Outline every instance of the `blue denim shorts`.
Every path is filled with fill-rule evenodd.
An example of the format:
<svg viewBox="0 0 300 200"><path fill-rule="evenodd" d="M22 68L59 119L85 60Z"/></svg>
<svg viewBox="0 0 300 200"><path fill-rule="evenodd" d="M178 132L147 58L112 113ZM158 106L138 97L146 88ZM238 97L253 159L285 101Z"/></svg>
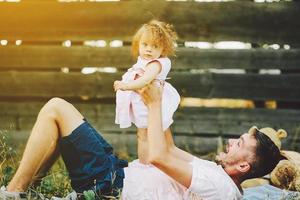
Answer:
<svg viewBox="0 0 300 200"><path fill-rule="evenodd" d="M89 190L94 190L97 194L106 195L111 195L116 196L121 190L123 186L124 172L123 168L129 165L127 161L118 159L118 157L114 155L112 146L106 142L100 134L85 120L80 126L79 126L69 135L60 139L59 144L62 156L70 176L72 188L78 193Z"/></svg>

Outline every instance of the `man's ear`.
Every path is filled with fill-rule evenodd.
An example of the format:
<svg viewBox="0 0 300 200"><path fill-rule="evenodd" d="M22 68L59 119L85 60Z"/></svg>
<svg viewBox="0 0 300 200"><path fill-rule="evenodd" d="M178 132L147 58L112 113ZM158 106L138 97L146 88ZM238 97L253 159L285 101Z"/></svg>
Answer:
<svg viewBox="0 0 300 200"><path fill-rule="evenodd" d="M245 161L242 162L237 165L237 170L241 172L248 172L249 171L251 167L249 163Z"/></svg>

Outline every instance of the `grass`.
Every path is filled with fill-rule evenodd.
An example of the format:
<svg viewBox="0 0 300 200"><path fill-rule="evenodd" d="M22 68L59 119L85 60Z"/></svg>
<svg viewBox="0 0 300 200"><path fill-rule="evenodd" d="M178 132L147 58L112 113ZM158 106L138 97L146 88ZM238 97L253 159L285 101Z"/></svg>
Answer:
<svg viewBox="0 0 300 200"><path fill-rule="evenodd" d="M31 185L28 191L28 199L37 199L37 194L41 194L45 197L50 199L52 196L63 197L69 194L72 190L68 176L68 173L62 159L60 157L58 160L44 178L41 179L37 184ZM10 181L15 173L20 161L23 150L25 146L14 148L10 144L7 131L0 131L0 186L7 185ZM92 191L87 191L83 194L86 200L104 199L104 198L98 196ZM120 199L113 197L105 197L105 199L116 199ZM123 152L121 156L124 157L128 157L128 155Z"/></svg>
<svg viewBox="0 0 300 200"><path fill-rule="evenodd" d="M17 154L15 150L10 146L8 145L7 140L7 132L3 131L0 131L0 162L1 160L0 167L0 176L1 176L0 180L0 184L3 185L7 185L7 184L10 180L15 172L16 167L17 165L16 160Z"/></svg>
<svg viewBox="0 0 300 200"><path fill-rule="evenodd" d="M65 196L71 191L72 191L66 168L65 167L62 160L60 158L51 169L49 173L40 181L38 185L30 186L29 190L32 197L34 193L42 193L46 197L50 198L52 196ZM22 155L23 147L18 148L14 148L10 145L8 139L8 133L5 131L0 131L0 161L1 159L0 168L0 185L7 185L12 178L19 164L20 155Z"/></svg>

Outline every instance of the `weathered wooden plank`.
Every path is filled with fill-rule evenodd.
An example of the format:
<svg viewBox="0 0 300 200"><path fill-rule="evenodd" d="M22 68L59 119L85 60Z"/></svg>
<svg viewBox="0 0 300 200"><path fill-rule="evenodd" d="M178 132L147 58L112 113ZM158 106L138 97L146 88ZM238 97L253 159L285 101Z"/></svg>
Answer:
<svg viewBox="0 0 300 200"><path fill-rule="evenodd" d="M175 73L170 74L171 79L170 82L176 87L180 94L184 97L219 98L233 98L259 100L272 100L299 101L300 97L300 74L270 75L248 74L223 74L207 73L201 74L186 72ZM24 98L28 97L43 98L50 98L54 96L77 99L94 100L106 98L114 98L115 94L112 88L113 81L121 78L121 73L96 73L87 75L75 72L66 74L61 72L25 72L11 71L9 72L0 72L0 98Z"/></svg>
<svg viewBox="0 0 300 200"><path fill-rule="evenodd" d="M24 70L28 69L45 70L59 70L63 67L67 67L71 70L78 70L84 67L89 66L102 67L113 66L122 69L126 69L136 62L130 54L130 47L114 48L95 48L79 46L74 46L69 48L60 46L8 46L6 47L0 47L0 69L15 69ZM201 49L189 48L178 48L177 54L176 58L172 58L173 63L172 70L205 69L213 68L226 69L231 69L235 68L242 69L288 69L286 70L300 69L300 49L284 50L267 50L261 49L239 50Z"/></svg>
<svg viewBox="0 0 300 200"><path fill-rule="evenodd" d="M0 38L6 38L9 40L31 40L58 41L70 39L80 41L87 39L122 39L129 40L137 28L143 23L154 17L170 22L174 24L181 40L206 40L210 41L229 40L238 40L251 42L278 43L299 43L300 40L298 36L300 31L299 25L300 5L298 2L284 2L268 4L257 4L253 2L236 2L214 3L184 2L148 1L128 1L101 3L84 2L70 3L48 2L25 2L18 3L1 3L0 7L1 11L0 16L1 29Z"/></svg>
<svg viewBox="0 0 300 200"><path fill-rule="evenodd" d="M86 75L79 73L68 73L68 74L53 72L21 72L13 71L11 72L0 72L1 81L0 86L2 93L0 96L16 96L23 97L21 96L44 97L51 97L55 96L68 97L80 97L84 99L87 98L97 98L113 96L114 94L112 86L113 81L120 77L120 74L114 74L98 73Z"/></svg>
<svg viewBox="0 0 300 200"><path fill-rule="evenodd" d="M183 48L178 49L177 57L172 60L174 60L173 65L175 69L208 69L212 68L223 69L235 69L233 68L255 70L259 69L284 69L288 70L299 69L300 60L299 57L300 52L298 49L288 50L270 50L260 49L238 50L205 49Z"/></svg>
<svg viewBox="0 0 300 200"><path fill-rule="evenodd" d="M96 48L80 46L73 46L69 48L60 46L52 46L48 45L44 46L32 46L12 46L0 47L0 68L4 68L27 69L37 69L41 70L46 69L60 70L60 68L65 67L78 70L84 67L90 66L101 67L113 66L125 69L130 67L136 62L130 54L130 47L116 48Z"/></svg>
<svg viewBox="0 0 300 200"><path fill-rule="evenodd" d="M268 75L246 74L217 74L213 73L201 74L180 73L171 75L172 79L170 80L179 90L181 95L186 97L191 96L191 97L212 98L236 98L258 100L275 100L298 101L299 89L299 82L300 80L297 74L281 75Z"/></svg>

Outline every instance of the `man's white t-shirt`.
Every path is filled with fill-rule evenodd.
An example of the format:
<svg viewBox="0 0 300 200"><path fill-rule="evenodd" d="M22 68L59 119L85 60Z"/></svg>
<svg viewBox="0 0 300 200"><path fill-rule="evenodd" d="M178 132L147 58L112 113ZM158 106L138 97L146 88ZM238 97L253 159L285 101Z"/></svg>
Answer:
<svg viewBox="0 0 300 200"><path fill-rule="evenodd" d="M190 163L193 168L192 182L188 189L180 184L176 181L154 166L149 164L149 165L142 164L137 160L131 162L128 167L124 168L125 174L124 185L121 199L124 200L238 200L242 198L242 196L238 188L222 167L213 162L204 160L194 157L193 161Z"/></svg>
<svg viewBox="0 0 300 200"><path fill-rule="evenodd" d="M193 172L191 185L188 189L190 193L189 196L190 197L193 193L200 197L204 200L237 200L242 199L242 195L238 188L231 178L224 170L220 165L218 165L214 162L203 160L195 157L191 163L193 167ZM188 198L186 199L192 199Z"/></svg>

